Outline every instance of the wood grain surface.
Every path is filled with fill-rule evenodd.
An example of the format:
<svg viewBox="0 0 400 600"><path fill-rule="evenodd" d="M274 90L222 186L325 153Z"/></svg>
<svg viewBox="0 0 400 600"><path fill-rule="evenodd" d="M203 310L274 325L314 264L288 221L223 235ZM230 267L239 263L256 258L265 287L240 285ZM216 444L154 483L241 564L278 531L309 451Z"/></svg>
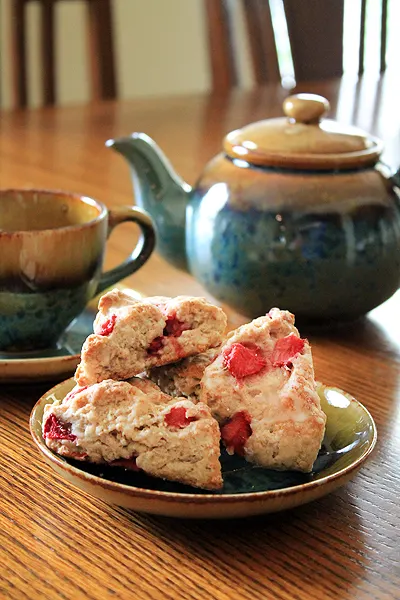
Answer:
<svg viewBox="0 0 400 600"><path fill-rule="evenodd" d="M192 599L362 600L400 598L400 554L398 533L400 528L400 316L400 294L351 327L311 335L317 379L350 392L370 410L378 426L378 448L353 481L324 499L285 513L258 518L233 521L195 521L146 516L109 506L78 491L59 477L43 462L29 436L28 419L33 404L52 384L0 385L0 599ZM135 131L144 131L156 139L181 175L193 184L205 161L220 149L223 134L255 119L280 115L284 89L274 85L254 92L235 92L226 96L195 96L0 114L0 187L64 188L96 197L111 207L132 203L129 170L123 159L104 147L106 138ZM396 106L396 83L387 78L378 83L347 80L299 85L299 90L321 93L332 101L332 112L383 137L387 145L384 158L393 168L400 163L400 116ZM189 275L177 271L156 255L127 282L146 295L207 294ZM110 239L106 262L109 267L122 260L136 240L133 226L125 225ZM229 312L231 327L245 322L242 316Z"/></svg>

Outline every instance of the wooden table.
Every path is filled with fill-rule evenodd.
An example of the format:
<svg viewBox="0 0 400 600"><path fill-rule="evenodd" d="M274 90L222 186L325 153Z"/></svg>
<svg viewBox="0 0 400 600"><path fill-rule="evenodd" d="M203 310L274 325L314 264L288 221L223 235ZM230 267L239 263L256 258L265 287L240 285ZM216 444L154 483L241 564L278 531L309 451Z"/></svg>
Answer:
<svg viewBox="0 0 400 600"><path fill-rule="evenodd" d="M400 554L398 533L400 528L400 317L400 298L398 294L352 329L312 337L317 378L351 393L366 405L377 422L379 437L377 450L355 479L335 494L290 512L235 522L211 522L182 521L136 514L91 498L68 485L45 465L31 441L27 423L32 405L50 385L0 386L0 467L1 491L0 514L0 598L91 599L257 599L400 599ZM104 147L105 139L137 130L146 132L156 139L182 176L193 184L204 162L219 150L221 138L227 131L257 119L280 115L284 89L272 87L254 92L236 92L227 97L194 96L4 114L0 116L0 187L25 186L69 189L97 197L110 206L132 202L129 171L123 159ZM356 123L383 137L388 145L384 158L393 168L400 163L400 117L396 84L387 80L380 83L347 81L298 86L300 90L321 93L331 98L333 110L342 121ZM128 282L144 294L207 294L189 275L176 271L156 255ZM110 240L107 266L121 260L133 243L132 227L128 225ZM231 326L244 322L242 317L230 312Z"/></svg>

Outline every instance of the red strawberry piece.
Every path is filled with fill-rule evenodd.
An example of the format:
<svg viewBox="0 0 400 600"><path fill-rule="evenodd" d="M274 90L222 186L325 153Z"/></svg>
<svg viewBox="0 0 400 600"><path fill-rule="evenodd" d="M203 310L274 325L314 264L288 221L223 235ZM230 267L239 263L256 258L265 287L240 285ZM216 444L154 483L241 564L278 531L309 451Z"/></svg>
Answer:
<svg viewBox="0 0 400 600"><path fill-rule="evenodd" d="M65 396L64 401L70 400L79 393L87 389L90 386L86 385L88 386L84 386L77 388L79 389L74 389Z"/></svg>
<svg viewBox="0 0 400 600"><path fill-rule="evenodd" d="M130 457L132 458L124 459L118 459L113 461L108 464L111 466L117 466L133 471L141 471L141 469L137 466L135 457Z"/></svg>
<svg viewBox="0 0 400 600"><path fill-rule="evenodd" d="M111 334L115 326L116 321L118 317L114 314L102 324L99 331L99 335L103 336L107 336Z"/></svg>
<svg viewBox="0 0 400 600"><path fill-rule="evenodd" d="M221 427L221 437L229 453L234 453L244 456L244 447L252 432L250 415L245 411L242 411L235 413L233 417Z"/></svg>
<svg viewBox="0 0 400 600"><path fill-rule="evenodd" d="M77 438L75 435L71 433L71 424L67 423L63 423L57 419L57 417L53 414L51 414L46 421L44 425L44 437L50 439L59 439L73 441Z"/></svg>
<svg viewBox="0 0 400 600"><path fill-rule="evenodd" d="M186 413L187 409L184 407L173 407L165 416L165 422L169 427L184 428L189 425L189 423L197 419L194 417L187 417Z"/></svg>
<svg viewBox="0 0 400 600"><path fill-rule="evenodd" d="M257 350L253 348L249 348L239 343L234 343L224 353L224 364L232 375L237 379L240 379L257 373L265 367L266 363Z"/></svg>
<svg viewBox="0 0 400 600"><path fill-rule="evenodd" d="M271 360L274 367L288 366L290 362L297 354L303 350L306 341L302 339L295 335L296 334L291 333L291 334L283 338L278 339L273 350Z"/></svg>
<svg viewBox="0 0 400 600"><path fill-rule="evenodd" d="M155 355L160 351L164 344L164 340L162 336L158 336L151 342L146 352L150 355Z"/></svg>
<svg viewBox="0 0 400 600"><path fill-rule="evenodd" d="M179 320L174 316L168 316L166 322L165 327L163 331L163 336L168 336L179 337L183 331L190 329L190 327L185 323Z"/></svg>

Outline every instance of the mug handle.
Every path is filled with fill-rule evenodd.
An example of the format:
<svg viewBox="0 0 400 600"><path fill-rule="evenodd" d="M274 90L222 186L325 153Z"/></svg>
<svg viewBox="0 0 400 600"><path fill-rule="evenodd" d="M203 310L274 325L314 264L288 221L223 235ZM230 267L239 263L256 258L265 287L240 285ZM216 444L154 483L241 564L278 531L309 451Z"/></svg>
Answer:
<svg viewBox="0 0 400 600"><path fill-rule="evenodd" d="M108 238L115 227L120 224L126 222L133 222L140 226L141 232L140 238L136 246L131 254L126 260L116 267L103 273L102 274L94 295L95 296L116 283L138 270L148 259L155 248L156 238L155 230L150 216L144 211L136 207L126 207L111 209L108 212Z"/></svg>

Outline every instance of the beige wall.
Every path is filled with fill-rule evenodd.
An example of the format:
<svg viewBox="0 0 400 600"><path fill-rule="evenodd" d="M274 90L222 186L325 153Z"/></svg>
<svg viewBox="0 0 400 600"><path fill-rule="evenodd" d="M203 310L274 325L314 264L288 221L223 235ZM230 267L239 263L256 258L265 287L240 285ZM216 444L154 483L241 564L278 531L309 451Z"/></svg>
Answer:
<svg viewBox="0 0 400 600"><path fill-rule="evenodd" d="M112 0L115 18L116 48L120 96L124 98L165 94L187 93L209 89L210 84L203 0ZM60 103L65 104L86 101L89 97L85 29L85 7L83 1L67 2L57 4L57 46L58 90ZM9 40L8 21L12 0L0 0L1 70L2 105L6 107L11 105ZM40 103L38 60L39 7L33 3L28 6L30 85L32 105Z"/></svg>

